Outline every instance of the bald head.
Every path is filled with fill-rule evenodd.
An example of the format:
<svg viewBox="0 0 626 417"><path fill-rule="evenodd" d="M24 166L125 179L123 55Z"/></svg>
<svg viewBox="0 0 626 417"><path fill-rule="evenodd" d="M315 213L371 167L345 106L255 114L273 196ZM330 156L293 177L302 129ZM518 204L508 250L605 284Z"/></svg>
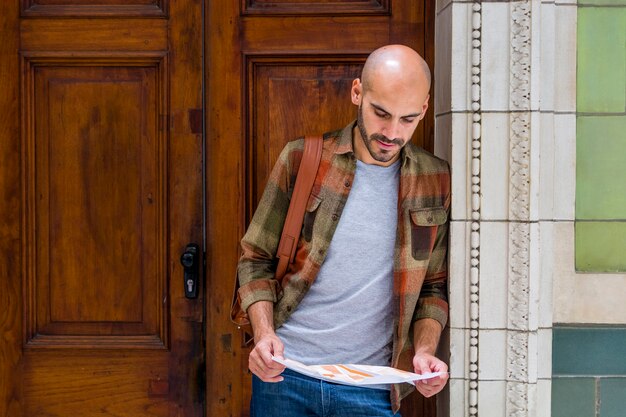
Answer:
<svg viewBox="0 0 626 417"><path fill-rule="evenodd" d="M353 129L353 144L356 157L364 163L388 166L399 158L401 149L409 142L418 124L424 118L428 108L430 83L430 71L424 59L414 50L402 45L389 45L378 49L371 53L364 65L361 78L354 79L350 93L352 103L358 107L356 125Z"/></svg>
<svg viewBox="0 0 626 417"><path fill-rule="evenodd" d="M372 52L367 59L363 68L361 78L364 93L369 90L375 87L380 80L386 83L395 82L405 86L411 85L424 88L428 91L431 83L431 76L429 68L426 62L415 50L403 45L387 45Z"/></svg>

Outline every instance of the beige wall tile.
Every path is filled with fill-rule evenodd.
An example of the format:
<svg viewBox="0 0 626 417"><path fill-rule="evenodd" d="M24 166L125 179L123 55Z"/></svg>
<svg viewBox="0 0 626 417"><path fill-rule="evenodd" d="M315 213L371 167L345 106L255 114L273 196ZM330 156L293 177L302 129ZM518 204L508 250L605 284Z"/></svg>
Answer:
<svg viewBox="0 0 626 417"><path fill-rule="evenodd" d="M479 379L483 381L506 380L506 368L507 336L505 330L479 330Z"/></svg>
<svg viewBox="0 0 626 417"><path fill-rule="evenodd" d="M481 222L480 269L480 326L484 329L504 329L507 325L507 313L508 295L507 291L508 269L508 224L503 222Z"/></svg>
<svg viewBox="0 0 626 417"><path fill-rule="evenodd" d="M606 274L576 273L574 269L574 222L559 222L554 225L554 245L552 253L554 254L554 323L561 323L626 324L626 304L623 299L626 292L626 274Z"/></svg>
<svg viewBox="0 0 626 417"><path fill-rule="evenodd" d="M506 392L506 381L501 380L499 381L480 381L478 389L479 395L479 413L480 417L501 417L506 416L505 406Z"/></svg>

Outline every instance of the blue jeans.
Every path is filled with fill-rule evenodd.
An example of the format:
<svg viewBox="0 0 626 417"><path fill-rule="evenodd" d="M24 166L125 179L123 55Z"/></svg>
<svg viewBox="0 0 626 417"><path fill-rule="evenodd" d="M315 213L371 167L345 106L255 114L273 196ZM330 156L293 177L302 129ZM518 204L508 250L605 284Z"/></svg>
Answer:
<svg viewBox="0 0 626 417"><path fill-rule="evenodd" d="M309 377L287 369L282 374L284 381L277 383L265 383L253 374L251 408L251 417L302 417L306 416L327 417L375 417L394 416L391 408L389 391L382 389L373 389L332 383ZM394 417L400 417L399 413Z"/></svg>

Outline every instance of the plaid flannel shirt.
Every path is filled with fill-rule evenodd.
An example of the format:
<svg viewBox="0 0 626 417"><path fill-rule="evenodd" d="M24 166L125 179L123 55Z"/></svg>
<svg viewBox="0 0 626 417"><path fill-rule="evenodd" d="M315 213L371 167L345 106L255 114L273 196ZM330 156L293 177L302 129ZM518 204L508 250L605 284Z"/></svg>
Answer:
<svg viewBox="0 0 626 417"><path fill-rule="evenodd" d="M311 194L308 200L301 235L297 247L294 263L290 265L281 283L274 279L276 263L275 256L303 152L303 139L288 143L281 153L271 173L260 202L247 231L241 242L242 252L238 267L239 295L244 312L253 303L264 300L274 302L274 324L276 328L282 325L298 305L315 279L323 262L349 193L355 175L356 161L352 146L354 121L342 130L325 134L321 161ZM395 314L391 366L412 372L413 345L412 322L424 318L433 318L445 327L448 315L447 292L447 238L450 201L450 178L448 164L409 142L401 151L401 165L398 201L398 219L393 262ZM394 413L399 409L400 400L412 391L413 385L402 384L391 389L391 397Z"/></svg>

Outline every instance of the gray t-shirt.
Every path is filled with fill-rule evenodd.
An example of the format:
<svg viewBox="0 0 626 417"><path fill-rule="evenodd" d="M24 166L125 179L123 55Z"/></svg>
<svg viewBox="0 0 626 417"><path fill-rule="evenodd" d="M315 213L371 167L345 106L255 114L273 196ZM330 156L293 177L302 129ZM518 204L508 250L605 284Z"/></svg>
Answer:
<svg viewBox="0 0 626 417"><path fill-rule="evenodd" d="M351 363L389 366L391 360L394 313L393 300L393 257L396 238L400 160L388 167L366 164L358 160L352 188L332 239L325 260L315 281L295 311L277 332L285 346L285 356L309 364Z"/></svg>

